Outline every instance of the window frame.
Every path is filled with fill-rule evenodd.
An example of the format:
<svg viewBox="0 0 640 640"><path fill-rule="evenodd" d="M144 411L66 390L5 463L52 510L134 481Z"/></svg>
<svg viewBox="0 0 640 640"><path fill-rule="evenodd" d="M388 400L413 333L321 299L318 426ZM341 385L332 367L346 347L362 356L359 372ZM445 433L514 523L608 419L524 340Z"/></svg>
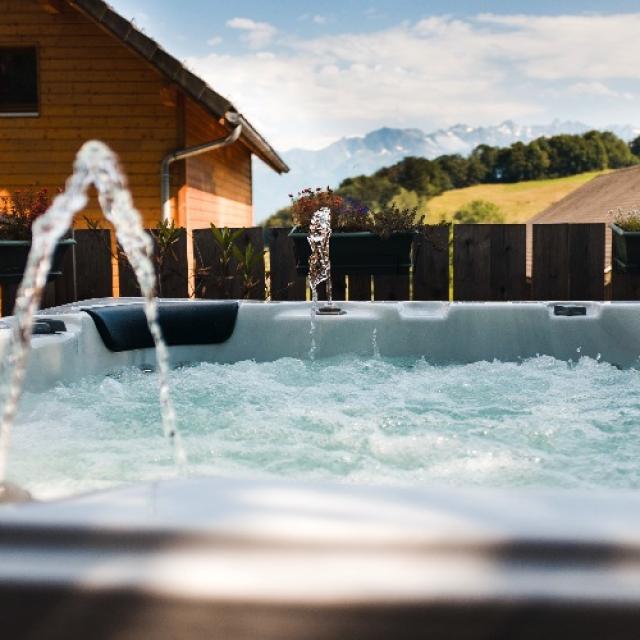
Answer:
<svg viewBox="0 0 640 640"><path fill-rule="evenodd" d="M0 52L4 49L19 49L32 50L35 52L36 76L36 111L30 111L16 112L4 111L0 108L0 118L36 118L41 116L41 104L40 61L40 51L37 44L27 44L20 42L0 42Z"/></svg>

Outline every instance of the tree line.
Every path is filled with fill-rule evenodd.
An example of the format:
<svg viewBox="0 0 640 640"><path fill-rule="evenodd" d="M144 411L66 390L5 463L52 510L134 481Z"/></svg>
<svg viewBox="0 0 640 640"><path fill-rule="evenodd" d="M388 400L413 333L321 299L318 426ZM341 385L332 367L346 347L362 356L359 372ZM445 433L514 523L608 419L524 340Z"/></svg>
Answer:
<svg viewBox="0 0 640 640"><path fill-rule="evenodd" d="M391 166L382 168L369 176L361 175L343 180L336 191L340 195L357 200L370 207L385 207L393 202L406 206L421 208L427 200L448 190L484 183L508 183L565 177L585 172L626 167L640 162L640 136L628 144L611 132L594 130L580 135L567 134L538 138L528 143L516 142L507 147L495 147L484 144L477 146L468 157L457 154L442 155L432 160L421 157L408 157ZM275 213L265 224L276 226L288 223L291 215L287 207Z"/></svg>

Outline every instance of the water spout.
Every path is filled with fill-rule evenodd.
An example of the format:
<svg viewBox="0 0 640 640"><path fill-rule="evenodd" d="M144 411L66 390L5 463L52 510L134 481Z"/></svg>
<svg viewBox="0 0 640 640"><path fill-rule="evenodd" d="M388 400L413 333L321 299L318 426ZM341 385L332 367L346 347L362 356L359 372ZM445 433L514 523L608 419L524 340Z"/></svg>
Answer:
<svg viewBox="0 0 640 640"><path fill-rule="evenodd" d="M332 232L331 225L330 210L326 207L320 209L313 214L309 228L308 241L311 248L311 255L309 259L309 270L308 279L312 297L312 314L325 315L334 315L343 313L332 301L331 265L330 260L330 240ZM326 282L326 297L327 303L322 307L318 308L318 297L317 288L322 282Z"/></svg>
<svg viewBox="0 0 640 640"><path fill-rule="evenodd" d="M40 303L57 243L72 225L74 216L86 206L88 200L87 191L91 185L95 186L100 204L106 218L114 225L117 238L132 266L145 299L145 310L150 331L154 341L159 378L162 421L165 435L172 440L176 459L180 465L186 460L176 425L176 417L169 393L168 376L169 369L167 349L162 337L158 319L156 296L156 279L152 261L153 247L150 236L144 231L140 214L134 207L131 194L126 185L126 179L119 166L117 157L103 142L91 141L83 145L76 158L72 176L68 179L64 192L57 196L48 211L34 222L32 244L25 272L16 301L12 334L5 363L8 367L9 380L0 422L0 494L3 490L11 433L25 377L35 315Z"/></svg>

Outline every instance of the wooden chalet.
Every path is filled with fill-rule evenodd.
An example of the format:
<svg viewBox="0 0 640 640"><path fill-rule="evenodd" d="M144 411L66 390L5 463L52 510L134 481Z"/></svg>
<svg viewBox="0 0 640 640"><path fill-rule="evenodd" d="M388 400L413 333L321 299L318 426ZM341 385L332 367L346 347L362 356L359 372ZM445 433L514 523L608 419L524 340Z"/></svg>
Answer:
<svg viewBox="0 0 640 640"><path fill-rule="evenodd" d="M46 187L53 191L63 186L78 148L89 139L103 140L118 153L127 174L134 199L147 227L154 227L162 217L161 166L170 153L227 137L238 122L243 126L239 138L228 146L171 164L167 217L189 230L214 224L235 227L252 225L252 158L253 154L281 174L289 169L269 144L226 98L220 95L102 0L0 0L0 196L28 186ZM87 212L90 217L100 215L97 201L92 202Z"/></svg>

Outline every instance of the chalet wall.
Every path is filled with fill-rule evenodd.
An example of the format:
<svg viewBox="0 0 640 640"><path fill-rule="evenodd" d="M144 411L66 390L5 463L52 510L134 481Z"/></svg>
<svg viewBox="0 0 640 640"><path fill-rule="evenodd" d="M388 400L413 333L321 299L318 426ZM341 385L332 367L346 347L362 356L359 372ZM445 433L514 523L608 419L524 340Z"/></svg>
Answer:
<svg viewBox="0 0 640 640"><path fill-rule="evenodd" d="M76 151L87 139L98 138L109 144L119 155L130 182L136 205L144 215L146 226L155 226L160 216L160 163L163 156L183 143L177 122L178 116L175 97L158 72L76 10L63 3L55 3L62 10L57 14L50 14L35 0L0 0L0 45L37 45L39 54L40 117L34 118L0 118L0 193L31 185L45 186L52 190L61 187L69 174ZM87 212L93 216L99 213L95 200Z"/></svg>
<svg viewBox="0 0 640 640"><path fill-rule="evenodd" d="M190 229L205 228L212 222L219 226L238 227L251 226L253 214L252 201L252 179L251 152L242 144L237 142L230 146L186 160L186 227ZM201 144L228 135L228 130L206 115L203 109L191 99L187 99L185 105L186 131L187 146Z"/></svg>

